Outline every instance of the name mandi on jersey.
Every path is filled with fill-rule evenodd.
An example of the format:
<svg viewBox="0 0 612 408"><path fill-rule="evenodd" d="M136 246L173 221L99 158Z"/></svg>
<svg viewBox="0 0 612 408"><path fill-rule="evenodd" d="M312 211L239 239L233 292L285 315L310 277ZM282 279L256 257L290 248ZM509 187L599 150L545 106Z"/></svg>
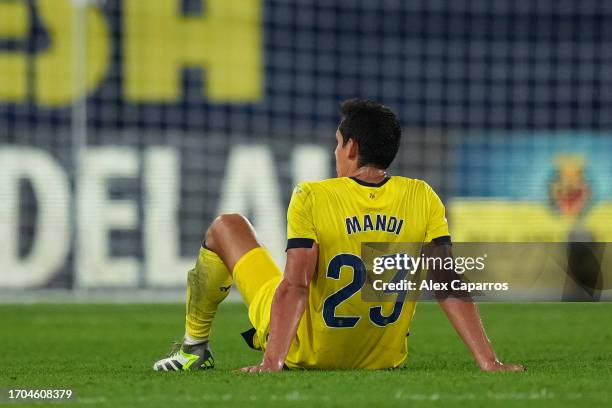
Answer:
<svg viewBox="0 0 612 408"><path fill-rule="evenodd" d="M347 234L350 235L357 233L372 231L379 231L397 235L400 235L402 228L404 224L404 220L395 216L389 216L386 214L376 214L375 217L369 214L365 214L360 217L356 215L345 218L346 228Z"/></svg>

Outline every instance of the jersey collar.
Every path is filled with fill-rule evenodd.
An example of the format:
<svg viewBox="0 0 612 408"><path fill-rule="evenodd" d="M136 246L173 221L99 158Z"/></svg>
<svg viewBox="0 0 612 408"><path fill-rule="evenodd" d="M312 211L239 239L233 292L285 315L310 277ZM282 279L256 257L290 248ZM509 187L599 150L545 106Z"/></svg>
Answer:
<svg viewBox="0 0 612 408"><path fill-rule="evenodd" d="M372 187L381 187L391 179L391 177L387 176L380 182L376 183L372 183L361 180L355 177L350 177L350 179L363 186Z"/></svg>

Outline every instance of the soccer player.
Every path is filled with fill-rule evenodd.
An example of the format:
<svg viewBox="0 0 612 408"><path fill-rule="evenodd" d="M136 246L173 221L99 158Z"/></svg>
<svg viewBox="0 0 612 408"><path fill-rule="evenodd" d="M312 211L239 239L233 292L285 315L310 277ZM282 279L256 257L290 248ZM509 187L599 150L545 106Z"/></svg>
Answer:
<svg viewBox="0 0 612 408"><path fill-rule="evenodd" d="M214 362L209 346L211 325L219 303L226 297L233 281L247 306L249 318L254 328L243 335L251 347L264 351L262 364L241 369L247 372L280 371L286 368L347 369L381 369L399 367L407 358L407 335L415 310L415 301L375 303L362 301L360 292L364 284L365 266L359 256L362 242L423 242L429 256L451 256L451 242L442 202L429 185L420 180L388 175L386 171L399 149L401 133L399 122L390 109L372 100L346 100L341 106L342 120L336 133L337 146L335 150L337 178L316 182L303 182L295 187L287 213L287 259L284 275L259 241L253 228L246 218L237 214L220 215L208 228L195 266L188 274L186 328L182 344L170 356L155 363L154 370L163 371L213 368ZM481 324L478 310L471 298L439 297L440 305L481 368L488 371L523 371L522 365L500 363Z"/></svg>

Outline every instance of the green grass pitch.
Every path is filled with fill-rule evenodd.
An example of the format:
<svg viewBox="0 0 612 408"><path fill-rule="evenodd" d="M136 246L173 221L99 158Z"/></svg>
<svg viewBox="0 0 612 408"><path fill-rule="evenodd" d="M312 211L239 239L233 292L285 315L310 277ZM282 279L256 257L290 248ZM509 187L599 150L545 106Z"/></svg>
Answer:
<svg viewBox="0 0 612 408"><path fill-rule="evenodd" d="M609 406L612 397L612 304L484 304L480 306L484 321L498 354L506 361L525 363L528 369L525 373L480 373L468 353L436 304L424 303L418 306L410 340L410 358L405 368L391 371L305 371L255 375L233 374L233 369L260 362L260 354L247 348L238 333L249 327L244 306L234 303L222 305L213 328L212 347L217 363L216 370L190 373L155 373L151 368L154 361L165 354L172 340L181 337L183 305L0 305L0 386L6 395L6 388L72 388L77 398L65 404L72 406L140 407L294 406L317 407L340 406L405 406L409 407L524 406ZM12 405L21 407L35 404L22 402Z"/></svg>

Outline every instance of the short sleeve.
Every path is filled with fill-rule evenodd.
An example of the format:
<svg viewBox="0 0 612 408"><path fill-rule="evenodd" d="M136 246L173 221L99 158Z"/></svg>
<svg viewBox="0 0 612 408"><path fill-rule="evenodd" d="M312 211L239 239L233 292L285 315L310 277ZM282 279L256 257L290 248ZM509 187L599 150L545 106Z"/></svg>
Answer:
<svg viewBox="0 0 612 408"><path fill-rule="evenodd" d="M447 242L450 242L450 237L447 220L445 214L445 209L444 205L439 197L430 186L426 184L426 194L429 210L425 242L427 243L440 238L448 238Z"/></svg>
<svg viewBox="0 0 612 408"><path fill-rule="evenodd" d="M299 246L299 242L318 242L317 236L313 219L313 203L314 199L311 187L308 183L301 183L294 188L287 213L287 228L288 248Z"/></svg>

